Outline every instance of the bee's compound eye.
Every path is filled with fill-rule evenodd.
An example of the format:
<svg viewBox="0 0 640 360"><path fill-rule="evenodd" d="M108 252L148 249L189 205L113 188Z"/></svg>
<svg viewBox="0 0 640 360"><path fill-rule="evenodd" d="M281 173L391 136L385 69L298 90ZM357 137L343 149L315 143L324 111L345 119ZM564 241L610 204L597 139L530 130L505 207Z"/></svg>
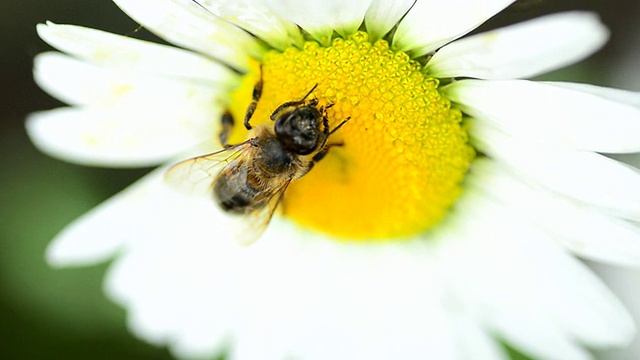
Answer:
<svg viewBox="0 0 640 360"><path fill-rule="evenodd" d="M321 132L318 127L320 114L315 108L304 107L283 115L277 119L274 128L277 138L289 149L299 155L307 155L313 152L316 148L319 142Z"/></svg>

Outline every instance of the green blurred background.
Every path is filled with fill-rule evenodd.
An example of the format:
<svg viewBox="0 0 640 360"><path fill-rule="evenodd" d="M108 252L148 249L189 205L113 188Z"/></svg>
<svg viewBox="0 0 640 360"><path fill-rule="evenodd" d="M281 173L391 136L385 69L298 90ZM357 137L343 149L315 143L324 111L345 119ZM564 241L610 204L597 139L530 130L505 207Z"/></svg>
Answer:
<svg viewBox="0 0 640 360"><path fill-rule="evenodd" d="M0 79L2 84L0 126L0 359L105 358L160 359L171 358L166 350L152 347L134 338L127 332L124 312L104 298L101 288L106 264L88 268L52 269L45 264L43 255L49 240L67 224L146 173L150 169L120 170L82 167L68 164L40 154L28 141L23 126L24 117L30 112L57 107L63 105L37 88L31 77L32 58L37 54L51 49L36 37L35 24L49 20L59 23L71 23L93 27L140 38L155 39L145 31L136 31L138 25L129 19L109 0L21 0L16 1L2 0L0 7ZM640 56L640 1L634 0L541 0L526 0L483 25L484 30L562 10L585 9L597 11L613 33L611 41L601 52L581 64L544 76L544 79L561 79L640 90L640 70L636 69ZM599 267L618 290L628 288L628 280L638 285L640 273L623 273L627 280L620 282L620 274L611 274L607 267ZM631 353L609 353L612 358L634 358ZM630 305L640 304L640 299L632 299Z"/></svg>

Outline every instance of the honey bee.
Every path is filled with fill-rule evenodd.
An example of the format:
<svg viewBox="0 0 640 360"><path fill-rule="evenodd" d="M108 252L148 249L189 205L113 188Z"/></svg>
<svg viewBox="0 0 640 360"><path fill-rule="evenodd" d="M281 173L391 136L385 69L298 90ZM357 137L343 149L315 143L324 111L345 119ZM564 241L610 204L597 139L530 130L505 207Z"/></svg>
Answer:
<svg viewBox="0 0 640 360"><path fill-rule="evenodd" d="M193 158L177 164L168 170L165 177L171 183L183 188L187 187L190 192L213 194L215 200L221 209L227 213L239 216L242 224L240 232L235 235L241 243L250 244L260 236L268 225L290 182L300 178L309 172L317 162L324 158L331 147L344 145L340 143L328 143L328 138L351 118L349 117L330 130L327 110L334 105L320 106L317 98L308 99L316 88L317 84L300 99L283 103L274 110L270 116L273 125L261 125L253 127L250 122L262 93L262 77L254 87L252 101L247 109L244 120L244 127L251 132L249 139L237 145L228 145L227 140L234 123L232 115L228 112L222 116L220 139L225 148L217 152Z"/></svg>

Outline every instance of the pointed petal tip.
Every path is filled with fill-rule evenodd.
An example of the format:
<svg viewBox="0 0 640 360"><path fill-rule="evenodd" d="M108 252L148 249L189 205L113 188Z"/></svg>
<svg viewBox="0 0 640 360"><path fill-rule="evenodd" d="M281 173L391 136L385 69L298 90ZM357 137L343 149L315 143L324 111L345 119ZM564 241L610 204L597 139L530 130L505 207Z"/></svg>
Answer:
<svg viewBox="0 0 640 360"><path fill-rule="evenodd" d="M46 249L44 255L46 263L53 268L77 267L93 265L105 260L105 256L100 256L97 254L90 254L82 250L82 247L74 243L60 234L59 236L53 239Z"/></svg>
<svg viewBox="0 0 640 360"><path fill-rule="evenodd" d="M77 265L83 263L83 261L80 261L69 254L69 253L62 242L57 240L53 240L47 247L45 251L45 260L50 267L57 268L61 268L71 266L75 264Z"/></svg>
<svg viewBox="0 0 640 360"><path fill-rule="evenodd" d="M54 31L58 31L62 28L68 25L61 25L48 20L43 23L40 23L36 24L36 31L39 37L48 43L50 42L46 39L51 36Z"/></svg>
<svg viewBox="0 0 640 360"><path fill-rule="evenodd" d="M64 258L64 255L60 253L59 247L56 242L51 242L47 247L45 251L45 260L49 266L56 268L64 267L67 263Z"/></svg>

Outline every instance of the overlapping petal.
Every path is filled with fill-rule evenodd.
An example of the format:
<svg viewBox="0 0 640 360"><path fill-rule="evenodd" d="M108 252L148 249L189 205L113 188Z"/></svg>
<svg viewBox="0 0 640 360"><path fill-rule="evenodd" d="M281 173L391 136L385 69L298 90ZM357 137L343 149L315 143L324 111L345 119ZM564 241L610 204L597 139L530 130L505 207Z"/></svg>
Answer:
<svg viewBox="0 0 640 360"><path fill-rule="evenodd" d="M335 31L342 35L350 34L356 31L362 23L368 8L372 0L355 0L346 2L341 0L330 0L301 2L296 0L273 0L264 2L268 5L272 12L277 14L281 17L298 25L312 36L316 40L325 45L329 45L333 31Z"/></svg>
<svg viewBox="0 0 640 360"><path fill-rule="evenodd" d="M475 184L503 204L536 226L547 231L557 241L577 255L593 260L626 266L640 266L640 227L600 210L596 207L581 201L574 201L545 187L537 185L531 181L532 177L524 179L505 171L500 172L493 170L490 175L472 177ZM607 193L607 179L602 179L600 193ZM499 165L487 163L483 163L484 168L494 169Z"/></svg>
<svg viewBox="0 0 640 360"><path fill-rule="evenodd" d="M121 69L112 69L93 65L53 51L37 55L34 62L34 78L39 86L62 101L72 105L92 106L96 108L121 108L130 107L133 111L150 107L181 107L192 113L187 115L202 119L195 108L205 109L215 107L215 103L221 93L231 88L233 82L231 78L225 80L222 76L215 81L188 81L169 75L165 76ZM207 123L212 122L208 118Z"/></svg>
<svg viewBox="0 0 640 360"><path fill-rule="evenodd" d="M454 334L456 345L456 359L471 359L475 358L479 359L506 360L510 359L504 347L492 335L489 330L483 327L474 319L466 314L453 315L453 322L456 330Z"/></svg>
<svg viewBox="0 0 640 360"><path fill-rule="evenodd" d="M398 0L394 1L378 0L373 0L369 8L366 13L365 20L366 29L371 41L375 41L381 38L391 30L409 10L415 2L415 0Z"/></svg>
<svg viewBox="0 0 640 360"><path fill-rule="evenodd" d="M147 238L153 240L131 243L108 276L108 292L118 301L130 309L131 326L137 334L154 342L170 342L179 356L195 356L215 353L231 343L229 357L236 359L263 357L284 358L288 356L318 359L342 357L355 358L386 359L395 356L406 358L425 353L434 354L443 359L453 359L454 350L450 323L443 306L442 288L430 261L430 245L418 241L408 244L357 245L328 242L320 236L301 233L290 225L277 221L259 242L248 248L230 242L224 227L216 221L215 213L172 196L171 203L155 204L149 213L163 221ZM405 281L397 282L397 274L402 274ZM158 197L167 199L164 192L156 192ZM164 214L181 214L165 219ZM167 266L167 259L179 266ZM412 311L417 307L423 308L420 312Z"/></svg>
<svg viewBox="0 0 640 360"><path fill-rule="evenodd" d="M109 68L140 73L145 73L218 83L228 80L231 75L229 69L203 56L176 48L109 33L99 30L73 25L59 25L51 22L37 25L37 32L41 38L54 47L73 56L91 63Z"/></svg>
<svg viewBox="0 0 640 360"><path fill-rule="evenodd" d="M277 49L282 50L292 45L300 45L303 40L299 29L294 23L287 21L283 18L278 16L269 9L265 1L259 0L244 0L236 1L214 0L197 0L196 2L214 14L244 29L257 36L271 46Z"/></svg>
<svg viewBox="0 0 640 360"><path fill-rule="evenodd" d="M581 151L559 147L506 135L491 126L474 121L471 127L471 132L479 149L513 169L520 177L533 181L557 192L616 216L637 221L640 217L640 190L637 185L640 180L640 174L637 169L596 153Z"/></svg>
<svg viewBox="0 0 640 360"><path fill-rule="evenodd" d="M217 102L219 94L225 88L204 82L185 81L174 78L104 68L88 64L58 53L43 53L36 58L34 72L36 81L41 87L65 102L80 107L64 108L32 114L27 121L27 130L34 143L43 151L51 155L83 164L103 166L144 166L160 164L201 143L216 138L218 123L212 120L220 117L220 106Z"/></svg>
<svg viewBox="0 0 640 360"><path fill-rule="evenodd" d="M132 18L164 39L175 44L198 52L230 65L238 70L247 70L250 56L259 56L264 50L258 41L247 32L212 14L191 0L113 0L119 7Z"/></svg>
<svg viewBox="0 0 640 360"><path fill-rule="evenodd" d="M471 31L496 14L516 0L418 0L407 15L399 25L393 39L394 49L405 51L417 56L431 52Z"/></svg>
<svg viewBox="0 0 640 360"><path fill-rule="evenodd" d="M457 205L461 221L452 220L443 230L440 255L449 271L445 271L459 300L484 326L535 358L561 359L590 357L580 344L591 344L602 347L623 345L632 340L635 328L626 310L610 291L582 264L555 244L553 240L538 227L527 223L507 204L496 202L485 193L485 189L473 188ZM536 309L532 313L523 309ZM478 166L476 172L485 170ZM540 259L544 259L544 265L540 264Z"/></svg>
<svg viewBox="0 0 640 360"><path fill-rule="evenodd" d="M605 99L630 105L635 107L640 108L640 92L606 87L582 83L560 82L555 81L553 82L541 82L550 85L586 93L592 94Z"/></svg>
<svg viewBox="0 0 640 360"><path fill-rule="evenodd" d="M537 140L579 150L616 153L640 152L640 112L640 108L614 101L592 94L542 83L520 80L497 80L493 81L471 80L461 80L443 88L447 96L459 105L464 112L480 120L487 122L507 133L533 141Z"/></svg>
<svg viewBox="0 0 640 360"><path fill-rule="evenodd" d="M460 39L439 49L426 66L431 76L444 78L453 77L468 77L488 79L506 79L531 77L578 62L599 49L608 40L608 31L595 14L584 12L571 12L550 15L496 30Z"/></svg>

